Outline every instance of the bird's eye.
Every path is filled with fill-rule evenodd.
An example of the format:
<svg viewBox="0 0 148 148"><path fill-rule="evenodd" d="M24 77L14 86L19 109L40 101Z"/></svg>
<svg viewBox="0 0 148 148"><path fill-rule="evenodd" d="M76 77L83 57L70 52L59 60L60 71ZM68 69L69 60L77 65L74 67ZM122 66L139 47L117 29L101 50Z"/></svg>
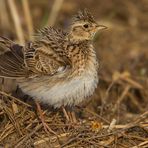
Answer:
<svg viewBox="0 0 148 148"><path fill-rule="evenodd" d="M88 28L90 26L88 24L84 24L83 26L84 28Z"/></svg>

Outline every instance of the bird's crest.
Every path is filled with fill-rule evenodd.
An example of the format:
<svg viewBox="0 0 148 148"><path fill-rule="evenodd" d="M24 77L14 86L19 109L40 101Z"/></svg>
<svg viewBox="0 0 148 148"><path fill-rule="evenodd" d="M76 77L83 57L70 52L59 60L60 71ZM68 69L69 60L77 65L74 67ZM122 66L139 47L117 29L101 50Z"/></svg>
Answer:
<svg viewBox="0 0 148 148"><path fill-rule="evenodd" d="M78 12L75 16L74 14L73 21L73 23L80 21L86 21L91 22L95 22L94 18L93 17L90 12L86 9L79 11Z"/></svg>

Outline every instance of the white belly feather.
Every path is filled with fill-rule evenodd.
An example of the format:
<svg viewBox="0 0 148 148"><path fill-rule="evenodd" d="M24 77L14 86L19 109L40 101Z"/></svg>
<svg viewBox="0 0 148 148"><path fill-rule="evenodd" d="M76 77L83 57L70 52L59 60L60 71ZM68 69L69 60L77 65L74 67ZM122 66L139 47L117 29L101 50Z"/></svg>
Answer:
<svg viewBox="0 0 148 148"><path fill-rule="evenodd" d="M19 84L22 89L24 92L25 93L31 96L35 99L39 100L41 102L52 105L56 108L57 107L69 105L69 106L78 104L79 103L84 99L89 96L93 94L94 91L97 86L98 80L97 72L93 72L93 73L88 70L87 70L80 76L78 76L65 83L65 82L55 84L49 90L47 82L41 85L40 85L34 89L30 89L29 85L33 85L33 82L30 81L25 83L24 82Z"/></svg>

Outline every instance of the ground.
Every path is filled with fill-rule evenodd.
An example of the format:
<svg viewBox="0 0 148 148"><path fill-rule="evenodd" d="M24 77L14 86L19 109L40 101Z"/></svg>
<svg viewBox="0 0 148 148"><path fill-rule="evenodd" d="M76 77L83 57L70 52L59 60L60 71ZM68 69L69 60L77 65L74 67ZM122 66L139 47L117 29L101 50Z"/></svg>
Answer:
<svg viewBox="0 0 148 148"><path fill-rule="evenodd" d="M98 57L100 65L99 72L100 81L94 95L75 108L77 115L78 123L75 124L67 122L61 109L56 110L46 105L41 105L44 112L45 121L46 121L51 130L48 134L45 132L40 119L36 110L36 107L32 99L26 95L24 96L13 84L15 83L8 80L2 81L2 88L0 92L1 96L0 103L0 146L5 147L13 147L28 148L32 147L39 148L49 148L47 147L55 148L59 147L70 148L80 148L84 147L93 148L144 148L148 147L148 68L148 53L147 49L148 45L148 33L147 10L148 0L126 0L122 1L116 0L109 1L93 0L67 0L63 1L59 0L57 4L53 5L55 1L49 1L45 0L41 1L37 0L33 0L29 2L34 31L48 24L54 24L54 26L59 27L66 28L71 17L78 9L88 8L92 13L99 23L106 25L108 29L101 33L96 35L94 40L94 44ZM9 6L9 2L5 4L3 0L0 6L0 20L0 35L5 36L19 42L21 40L19 36L17 38L17 31L13 22L14 19L11 15L11 10ZM28 27L30 23L25 16L24 4L23 1L16 1L16 6L22 27L24 39L27 41L29 37ZM56 17L55 22L51 18L50 16L52 8L56 9L59 5L60 10ZM4 49L0 49L2 53Z"/></svg>

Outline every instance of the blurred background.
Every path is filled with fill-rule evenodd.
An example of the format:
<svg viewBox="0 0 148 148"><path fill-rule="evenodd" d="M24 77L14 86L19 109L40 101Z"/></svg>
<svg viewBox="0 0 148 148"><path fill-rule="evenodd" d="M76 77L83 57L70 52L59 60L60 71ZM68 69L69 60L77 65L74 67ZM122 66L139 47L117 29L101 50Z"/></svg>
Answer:
<svg viewBox="0 0 148 148"><path fill-rule="evenodd" d="M81 0L0 0L0 36L3 36L23 45L30 40L33 40L33 36L37 30L46 26L50 26L59 27L66 30L73 15L79 10L86 8L88 9L99 23L108 27L108 29L95 36L94 43L100 64L99 73L100 81L96 90L95 94L82 104L83 107L88 109L92 112L81 112L81 118L86 119L90 119L93 114L101 116L110 123L114 117L119 125L120 124L128 123L141 114L148 110L148 37L148 0ZM13 81L1 79L1 90L8 93L16 92L16 85ZM3 53L7 49L0 48L0 53ZM14 106L8 105L9 109ZM6 125L9 119L5 123L2 125ZM20 98L19 93L16 97ZM7 105L7 101L5 105Z"/></svg>

